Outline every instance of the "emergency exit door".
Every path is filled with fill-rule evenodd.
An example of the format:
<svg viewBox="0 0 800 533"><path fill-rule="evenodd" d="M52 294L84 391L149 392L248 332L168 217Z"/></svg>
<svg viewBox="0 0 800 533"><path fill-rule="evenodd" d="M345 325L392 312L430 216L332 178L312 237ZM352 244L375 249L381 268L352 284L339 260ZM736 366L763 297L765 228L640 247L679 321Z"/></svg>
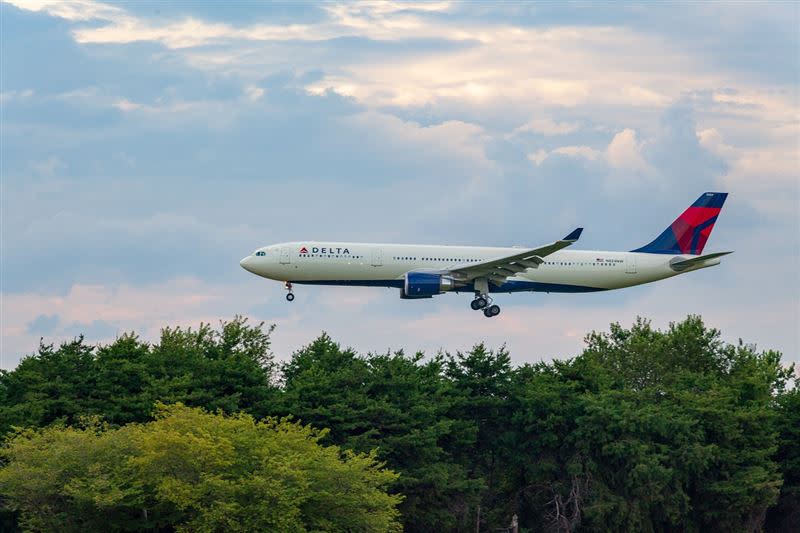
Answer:
<svg viewBox="0 0 800 533"><path fill-rule="evenodd" d="M382 266L382 249L378 248L374 248L371 253L371 266Z"/></svg>
<svg viewBox="0 0 800 533"><path fill-rule="evenodd" d="M631 254L626 255L625 261L626 269L626 273L633 274L637 273L636 262L636 256Z"/></svg>

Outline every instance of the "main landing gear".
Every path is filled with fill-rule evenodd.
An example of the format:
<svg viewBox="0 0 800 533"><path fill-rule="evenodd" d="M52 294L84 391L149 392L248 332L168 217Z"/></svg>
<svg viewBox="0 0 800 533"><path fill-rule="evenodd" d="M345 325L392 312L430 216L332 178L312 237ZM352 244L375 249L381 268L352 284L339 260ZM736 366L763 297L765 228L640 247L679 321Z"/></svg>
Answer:
<svg viewBox="0 0 800 533"><path fill-rule="evenodd" d="M285 287L288 292L286 295L286 300L290 302L292 302L295 298L295 297L292 291L292 283L287 281L286 283L285 281Z"/></svg>
<svg viewBox="0 0 800 533"><path fill-rule="evenodd" d="M492 304L492 299L488 295L477 293L475 299L470 303L470 307L475 311L483 309L483 314L488 318L496 316L500 314L500 306Z"/></svg>

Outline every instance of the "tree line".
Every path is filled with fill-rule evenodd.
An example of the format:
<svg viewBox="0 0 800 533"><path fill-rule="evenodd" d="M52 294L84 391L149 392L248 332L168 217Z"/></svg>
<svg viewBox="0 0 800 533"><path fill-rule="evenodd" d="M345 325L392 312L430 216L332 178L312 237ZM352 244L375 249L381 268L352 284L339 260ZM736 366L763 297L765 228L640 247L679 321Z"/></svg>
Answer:
<svg viewBox="0 0 800 533"><path fill-rule="evenodd" d="M640 318L629 329L613 323L609 331L588 333L583 351L573 358L513 366L508 351L479 344L467 352L357 354L324 334L280 364L270 350L270 328L239 317L215 327L164 328L157 343L146 343L131 332L102 347L88 344L80 337L58 346L43 344L11 371L0 371L0 503L3 507L0 529L46 531L505 531L516 515L520 531L666 531L670 530L795 531L800 529L800 398L793 367L781 364L781 354L743 343L729 344L695 315L659 331Z"/></svg>

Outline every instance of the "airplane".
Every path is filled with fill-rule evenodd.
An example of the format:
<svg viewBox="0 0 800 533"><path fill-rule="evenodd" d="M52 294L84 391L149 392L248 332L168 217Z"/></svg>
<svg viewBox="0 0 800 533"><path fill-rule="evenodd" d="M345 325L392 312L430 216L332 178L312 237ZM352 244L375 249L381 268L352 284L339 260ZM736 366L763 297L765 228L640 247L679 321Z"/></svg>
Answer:
<svg viewBox="0 0 800 533"><path fill-rule="evenodd" d="M559 240L536 248L392 244L317 241L286 242L262 247L240 261L242 268L261 277L284 282L287 301L294 301L293 284L384 287L398 288L402 299L425 299L449 292L474 294L470 307L490 318L500 314L500 307L493 302L492 294L520 292L577 293L611 290L648 283L720 264L720 258L732 251L703 254L703 250L725 201L728 193L705 192L650 244L629 251L599 251L565 250L579 240L583 228L578 228Z"/></svg>

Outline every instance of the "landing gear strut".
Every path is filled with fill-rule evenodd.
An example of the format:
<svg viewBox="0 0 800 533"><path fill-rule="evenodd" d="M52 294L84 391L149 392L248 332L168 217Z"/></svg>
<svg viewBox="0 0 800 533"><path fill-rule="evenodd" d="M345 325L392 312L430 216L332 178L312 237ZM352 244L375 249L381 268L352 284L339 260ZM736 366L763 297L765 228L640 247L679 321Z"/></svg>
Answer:
<svg viewBox="0 0 800 533"><path fill-rule="evenodd" d="M292 302L295 298L295 297L292 291L292 283L287 281L286 283L285 281L285 288L288 292L286 295L286 300L290 302Z"/></svg>
<svg viewBox="0 0 800 533"><path fill-rule="evenodd" d="M500 307L496 305L492 305L492 299L489 295L489 280L485 277L474 279L474 287L475 297L469 306L475 311L483 309L484 315L488 318L496 316L500 313Z"/></svg>

